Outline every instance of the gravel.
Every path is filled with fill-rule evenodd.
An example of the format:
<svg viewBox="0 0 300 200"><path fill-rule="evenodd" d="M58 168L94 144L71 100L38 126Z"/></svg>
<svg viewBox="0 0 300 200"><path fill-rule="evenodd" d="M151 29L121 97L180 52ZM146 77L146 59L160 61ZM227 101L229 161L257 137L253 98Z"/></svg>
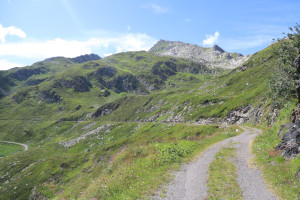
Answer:
<svg viewBox="0 0 300 200"><path fill-rule="evenodd" d="M253 156L251 153L251 148L249 144L256 136L261 131L257 129L245 129L247 134L243 134L243 139L238 143L234 145L237 149L237 156L235 159L235 163L238 169L238 182L243 192L243 196L245 200L273 200L277 199L276 196L271 193L266 186L265 182L262 178L262 174L260 170L256 167L253 161Z"/></svg>
<svg viewBox="0 0 300 200"><path fill-rule="evenodd" d="M181 170L174 173L175 177L170 183L154 196L150 197L150 199L158 200L162 199L175 200L203 200L208 198L206 182L208 178L207 169L209 165L214 159L215 154L223 147L233 143L237 149L237 157L234 159L238 169L238 182L243 192L243 197L246 199L256 200L257 199L262 200L277 199L267 188L261 176L261 172L257 169L252 168L248 165L249 161L252 157L250 151L249 144L260 132L261 130L245 128L245 131L239 135L231 138L226 139L212 146L203 153L200 158L193 162L187 164L183 164ZM161 193L164 189L167 193Z"/></svg>

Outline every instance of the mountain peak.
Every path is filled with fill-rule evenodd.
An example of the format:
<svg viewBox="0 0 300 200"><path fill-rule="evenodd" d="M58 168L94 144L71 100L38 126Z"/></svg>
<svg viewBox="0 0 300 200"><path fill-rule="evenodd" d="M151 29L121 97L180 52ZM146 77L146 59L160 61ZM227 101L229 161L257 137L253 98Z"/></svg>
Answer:
<svg viewBox="0 0 300 200"><path fill-rule="evenodd" d="M224 50L219 46L215 45L210 48L207 48L196 45L186 43L177 41L170 41L160 40L148 51L158 55L167 56L171 56L175 57L188 59L192 61L200 63L210 67L225 68L235 68L239 66L251 56L243 56L237 53L229 53Z"/></svg>
<svg viewBox="0 0 300 200"><path fill-rule="evenodd" d="M226 52L220 47L221 46L216 45L212 46L212 48L213 50L218 51L222 53Z"/></svg>

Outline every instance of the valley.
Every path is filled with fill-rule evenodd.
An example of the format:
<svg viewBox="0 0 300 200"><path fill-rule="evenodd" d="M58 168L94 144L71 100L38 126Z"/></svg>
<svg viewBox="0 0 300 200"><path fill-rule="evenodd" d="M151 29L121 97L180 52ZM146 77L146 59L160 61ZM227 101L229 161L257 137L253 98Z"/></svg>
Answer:
<svg viewBox="0 0 300 200"><path fill-rule="evenodd" d="M148 51L133 51L115 54L104 58L94 55L86 55L74 58L56 57L47 59L26 67L0 71L0 140L21 143L29 147L26 151L18 151L0 159L0 199L147 199L172 180L171 174L180 168L183 163L190 162L214 144L243 137L243 133L235 130L245 129L250 132L244 125L261 129L263 131L251 145L255 163L263 172L263 178L267 180L268 185L279 199L296 199L300 198L298 174L300 163L299 156L292 159L285 159L275 148L281 140L277 135L282 124L290 122L290 116L297 103L295 95L287 100L282 108L273 107L269 80L273 71L277 70L277 62L272 45L254 55L248 56L226 52L218 46L206 48L179 42L160 41ZM238 150L245 150L248 143ZM215 160L214 153L208 159ZM189 56L193 53L197 52L193 58ZM250 133L251 140L256 135Z"/></svg>

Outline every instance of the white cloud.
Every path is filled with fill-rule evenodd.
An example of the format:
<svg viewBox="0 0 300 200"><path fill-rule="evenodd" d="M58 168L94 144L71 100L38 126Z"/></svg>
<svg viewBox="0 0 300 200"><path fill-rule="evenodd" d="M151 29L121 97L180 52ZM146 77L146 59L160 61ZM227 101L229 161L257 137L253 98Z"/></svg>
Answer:
<svg viewBox="0 0 300 200"><path fill-rule="evenodd" d="M219 36L219 32L215 32L214 35L206 35L206 39L204 40L203 41L203 45L212 45L218 40Z"/></svg>
<svg viewBox="0 0 300 200"><path fill-rule="evenodd" d="M152 3L148 4L147 4L141 7L148 9L149 9L156 14L162 14L167 13L169 12L169 8L165 7L163 7L159 5Z"/></svg>
<svg viewBox="0 0 300 200"><path fill-rule="evenodd" d="M191 21L188 17L186 20L185 18L185 22L189 23Z"/></svg>
<svg viewBox="0 0 300 200"><path fill-rule="evenodd" d="M8 35L12 35L17 36L21 38L26 38L26 33L22 30L19 28L13 26L5 27L3 27L0 23L0 40L3 44L4 42L5 44L6 38Z"/></svg>
<svg viewBox="0 0 300 200"><path fill-rule="evenodd" d="M132 51L147 50L151 48L157 41L157 40L151 37L146 34L142 34L138 33L136 34L130 33L128 34L111 34L112 36L95 37L85 40L80 41L76 40L67 40L59 38L54 39L45 41L29 41L10 43L4 43L0 45L0 59L12 58L13 57L19 59L32 59L39 60L51 57L59 56L70 57L74 57L85 54L101 52L103 53L102 55L107 52L112 53L118 53L124 51ZM12 65L7 62L7 66L12 67Z"/></svg>
<svg viewBox="0 0 300 200"><path fill-rule="evenodd" d="M14 63L6 60L1 60L0 58L0 70L5 70L15 67L20 67L25 65L23 65L18 63Z"/></svg>

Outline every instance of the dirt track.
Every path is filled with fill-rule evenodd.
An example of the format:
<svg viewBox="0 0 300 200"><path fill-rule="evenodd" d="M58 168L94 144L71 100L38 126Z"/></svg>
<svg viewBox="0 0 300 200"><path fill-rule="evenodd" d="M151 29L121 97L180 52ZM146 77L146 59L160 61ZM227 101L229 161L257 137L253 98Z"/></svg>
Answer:
<svg viewBox="0 0 300 200"><path fill-rule="evenodd" d="M244 199L248 200L270 200L277 199L267 188L262 178L260 171L252 166L248 166L252 158L249 146L251 142L257 135L261 133L260 130L256 129L244 128L246 130L239 135L231 138L226 139L212 146L203 153L200 158L193 162L183 165L180 171L175 172L175 179L165 187L166 192L163 198L158 194L150 199L189 200L202 200L207 199L207 187L206 185L208 176L207 169L210 164L214 159L215 154L223 147L233 143L237 150L237 155L234 160L234 161L238 169L238 182L242 190Z"/></svg>

